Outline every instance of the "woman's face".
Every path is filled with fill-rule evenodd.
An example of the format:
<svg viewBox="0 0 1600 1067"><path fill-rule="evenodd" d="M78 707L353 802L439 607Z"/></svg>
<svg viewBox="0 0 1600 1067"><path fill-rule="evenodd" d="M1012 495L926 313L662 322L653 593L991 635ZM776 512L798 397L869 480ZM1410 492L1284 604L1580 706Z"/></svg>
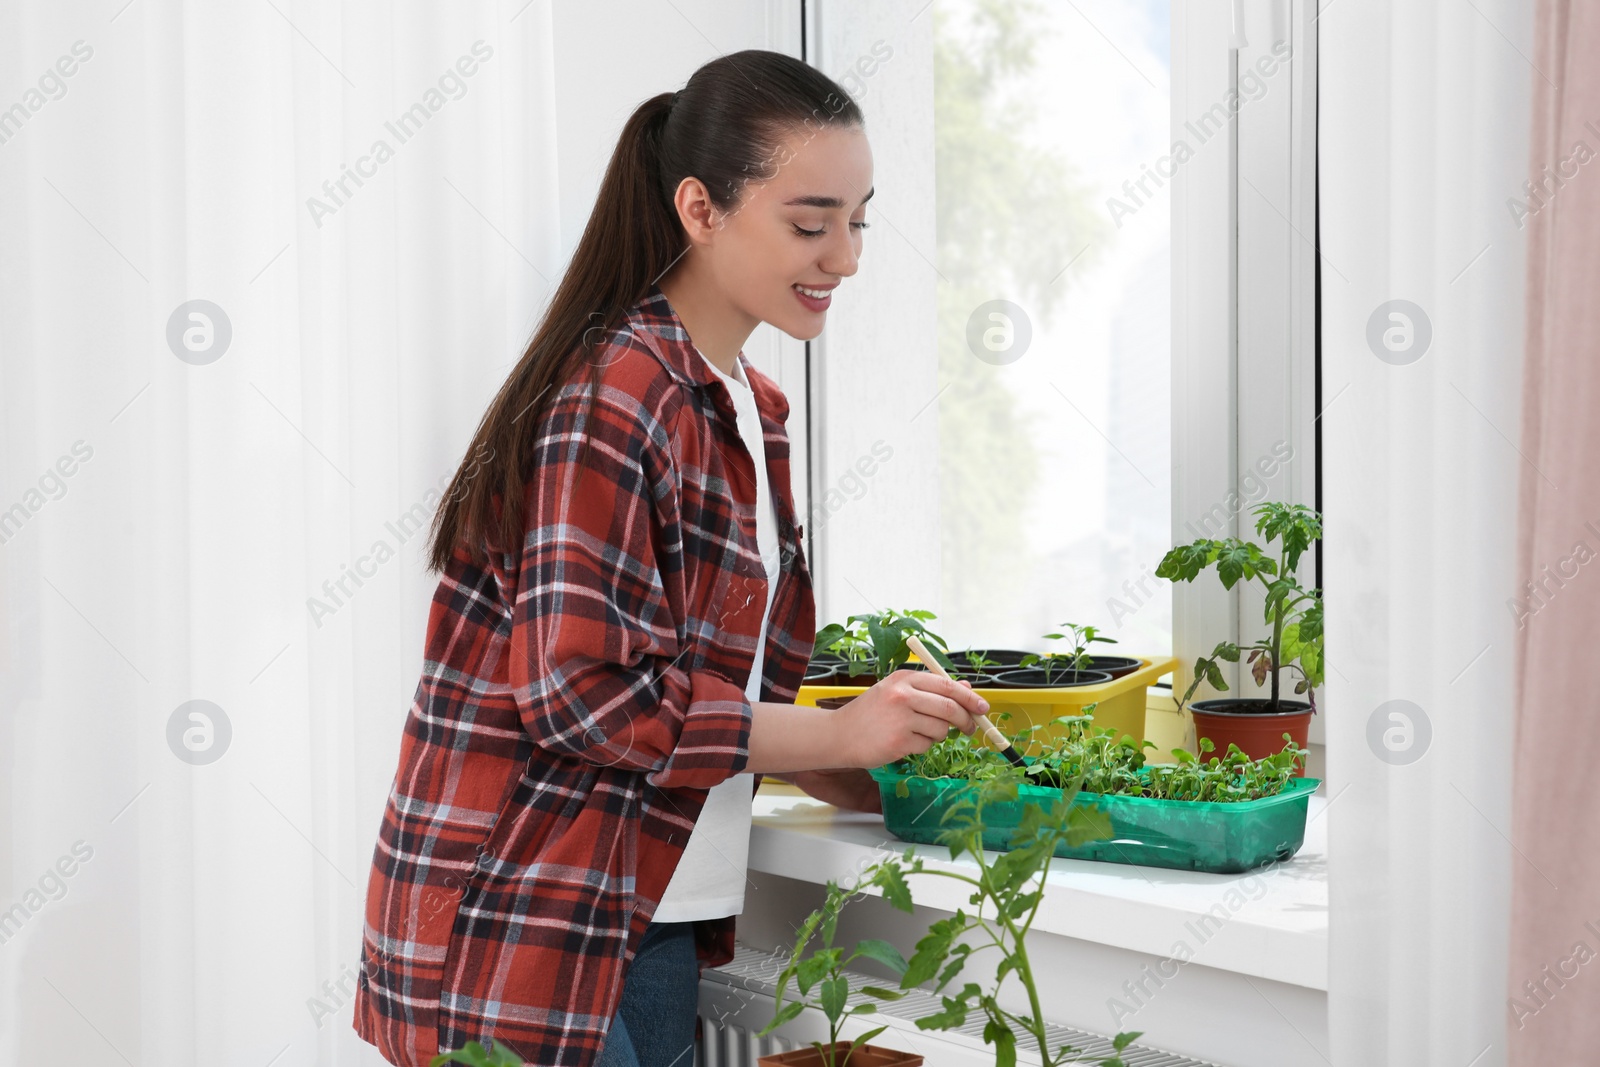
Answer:
<svg viewBox="0 0 1600 1067"><path fill-rule="evenodd" d="M823 328L834 288L856 272L863 245L865 206L873 191L872 155L863 129L851 126L825 126L793 130L772 153L772 178L747 184L735 207L722 215L706 242L704 259L722 293L742 312L802 340L815 338Z"/></svg>

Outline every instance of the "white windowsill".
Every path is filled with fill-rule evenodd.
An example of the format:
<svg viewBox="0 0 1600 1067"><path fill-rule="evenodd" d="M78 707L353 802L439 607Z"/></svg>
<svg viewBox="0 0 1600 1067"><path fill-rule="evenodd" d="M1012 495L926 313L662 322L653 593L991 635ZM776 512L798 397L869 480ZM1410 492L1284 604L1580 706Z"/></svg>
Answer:
<svg viewBox="0 0 1600 1067"><path fill-rule="evenodd" d="M1240 875L1215 875L1110 863L1056 859L1051 862L1047 891L1032 930L1163 957L1173 957L1182 944L1202 966L1321 991L1327 990L1328 928L1325 797L1311 797L1304 845L1294 858L1282 864ZM831 879L847 884L874 861L912 848L929 867L974 871L970 858L952 864L947 847L906 844L888 833L880 815L844 811L813 799L786 784L768 779L756 797L749 856L749 869L820 885ZM952 880L927 877L914 880L913 897L918 905L949 912L970 907L968 887ZM1209 911L1214 918L1203 927L1199 919Z"/></svg>

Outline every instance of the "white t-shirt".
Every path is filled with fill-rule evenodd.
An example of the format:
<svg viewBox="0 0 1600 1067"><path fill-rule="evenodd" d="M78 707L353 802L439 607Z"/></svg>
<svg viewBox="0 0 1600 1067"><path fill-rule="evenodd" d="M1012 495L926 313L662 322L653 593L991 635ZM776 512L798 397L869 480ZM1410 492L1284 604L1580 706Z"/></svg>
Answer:
<svg viewBox="0 0 1600 1067"><path fill-rule="evenodd" d="M743 910L752 812L753 773L741 772L712 787L678 864L652 918L658 922L681 922L740 914ZM757 640L756 654L746 692L747 699L753 702L759 698L767 625L780 568L776 507L770 490L761 423L754 397L737 360L734 377L724 373L707 358L706 363L723 379L733 400L741 437L754 462L756 474L756 521L758 546L767 574L767 599Z"/></svg>

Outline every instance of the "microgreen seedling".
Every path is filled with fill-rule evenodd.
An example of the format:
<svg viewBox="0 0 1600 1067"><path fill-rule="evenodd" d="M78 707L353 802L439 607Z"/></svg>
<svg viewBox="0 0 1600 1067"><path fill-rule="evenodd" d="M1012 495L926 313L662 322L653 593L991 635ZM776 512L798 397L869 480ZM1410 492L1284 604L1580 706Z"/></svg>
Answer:
<svg viewBox="0 0 1600 1067"><path fill-rule="evenodd" d="M1137 742L1110 729L1093 730L1092 703L1079 715L1057 717L1051 724L1061 727L1053 738L1040 740L1042 751L1021 771L1032 784L1056 788L1078 781L1086 793L1185 801L1240 802L1276 795L1288 785L1308 753L1284 733L1285 747L1280 752L1255 761L1232 743L1223 755L1212 755L1214 744L1202 737L1199 756L1182 749L1173 749L1174 764L1148 764L1144 749L1156 747L1148 740ZM994 751L953 727L947 736L922 753L911 754L889 765L892 769L921 778L955 778L974 782L1003 776L1011 765ZM1008 736L1021 752L1042 724L1034 724ZM897 784L897 796L910 795L903 780Z"/></svg>

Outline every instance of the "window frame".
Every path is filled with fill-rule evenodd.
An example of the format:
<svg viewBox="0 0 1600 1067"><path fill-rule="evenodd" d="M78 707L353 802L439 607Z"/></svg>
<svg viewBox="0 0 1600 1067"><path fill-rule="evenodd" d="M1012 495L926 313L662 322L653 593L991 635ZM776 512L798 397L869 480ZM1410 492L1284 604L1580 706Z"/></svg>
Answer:
<svg viewBox="0 0 1600 1067"><path fill-rule="evenodd" d="M1253 504L1269 498L1320 506L1317 413L1320 409L1317 315L1316 190L1316 8L1314 0L1215 0L1173 4L1173 129L1175 137L1199 114L1238 93L1240 73L1252 71L1282 41L1292 55L1258 99L1243 101L1227 124L1225 152L1198 153L1173 178L1173 544L1205 536L1254 537ZM1240 583L1230 592L1213 580L1173 585L1175 692L1188 689L1194 661L1223 640L1253 640L1262 632L1263 591ZM1236 664L1223 664L1231 693L1253 685ZM1226 533L1200 521L1220 505L1229 518ZM1320 550L1302 577L1320 585ZM1313 717L1311 741L1323 741L1321 717ZM1263 459L1272 476L1261 478Z"/></svg>

